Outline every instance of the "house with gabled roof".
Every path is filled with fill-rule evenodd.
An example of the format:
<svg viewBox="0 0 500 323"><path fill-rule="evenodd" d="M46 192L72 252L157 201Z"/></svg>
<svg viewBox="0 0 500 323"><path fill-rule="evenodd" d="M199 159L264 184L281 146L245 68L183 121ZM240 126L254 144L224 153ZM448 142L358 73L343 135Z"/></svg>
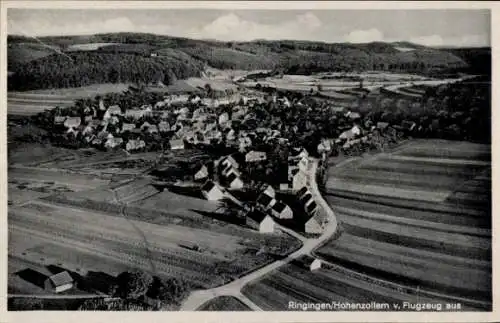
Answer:
<svg viewBox="0 0 500 323"><path fill-rule="evenodd" d="M109 138L105 143L105 148L112 149L113 149L120 146L123 142L123 139L118 137L112 137L114 138Z"/></svg>
<svg viewBox="0 0 500 323"><path fill-rule="evenodd" d="M267 155L266 152L251 150L253 151L249 151L245 156L245 161L248 162L259 162L264 161L267 159Z"/></svg>
<svg viewBox="0 0 500 323"><path fill-rule="evenodd" d="M270 185L266 185L264 191L263 189L263 193L264 193L273 198L275 198L276 194L276 193L272 186Z"/></svg>
<svg viewBox="0 0 500 323"><path fill-rule="evenodd" d="M275 200L273 196L271 196L266 192L262 192L258 197L256 202L259 207L263 210L266 211L270 209L277 201Z"/></svg>
<svg viewBox="0 0 500 323"><path fill-rule="evenodd" d="M216 182L209 180L207 180L203 185L201 188L201 191L203 195L207 200L212 201L217 201L221 200L226 196L223 188L219 186Z"/></svg>
<svg viewBox="0 0 500 323"><path fill-rule="evenodd" d="M171 139L169 142L172 150L180 150L185 148L184 141L183 139Z"/></svg>
<svg viewBox="0 0 500 323"><path fill-rule="evenodd" d="M231 169L227 175L225 179L226 182L228 186L229 187L233 189L240 189L244 187L244 183L235 171L234 169Z"/></svg>
<svg viewBox="0 0 500 323"><path fill-rule="evenodd" d="M305 232L307 233L316 234L322 234L328 222L328 219L326 213L321 209L312 216L311 216L305 224Z"/></svg>
<svg viewBox="0 0 500 323"><path fill-rule="evenodd" d="M272 207L270 209L271 214L275 217L281 219L292 219L293 217L293 212L289 206L284 203L280 201L276 201Z"/></svg>
<svg viewBox="0 0 500 323"><path fill-rule="evenodd" d="M54 119L54 124L64 124L64 123L67 118L67 116L55 116Z"/></svg>
<svg viewBox="0 0 500 323"><path fill-rule="evenodd" d="M198 171L194 174L194 179L197 181L207 179L209 175L209 171L207 166L206 165L202 165Z"/></svg>
<svg viewBox="0 0 500 323"><path fill-rule="evenodd" d="M258 230L261 233L273 233L275 230L275 222L272 218L272 217L267 214L263 212L258 210L254 210L253 212L249 212L247 215L247 223Z"/></svg>
<svg viewBox="0 0 500 323"><path fill-rule="evenodd" d="M46 290L51 291L57 293L63 292L73 288L74 283L74 279L71 276L67 271L63 271L61 272L53 275L47 278L44 283L44 286Z"/></svg>
<svg viewBox="0 0 500 323"><path fill-rule="evenodd" d="M67 117L64 122L64 126L67 128L76 128L80 126L81 124L81 118L79 117Z"/></svg>

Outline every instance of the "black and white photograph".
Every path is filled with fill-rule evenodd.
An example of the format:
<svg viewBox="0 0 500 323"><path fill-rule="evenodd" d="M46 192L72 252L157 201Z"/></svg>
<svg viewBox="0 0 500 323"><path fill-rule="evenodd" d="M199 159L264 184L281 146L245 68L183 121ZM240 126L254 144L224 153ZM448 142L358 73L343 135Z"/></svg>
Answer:
<svg viewBox="0 0 500 323"><path fill-rule="evenodd" d="M3 36L6 48L5 79L6 160L7 304L7 311L59 311L378 312L493 312L492 181L492 26L490 9L335 9L289 9L284 1L280 9L214 8L120 7L118 0L114 8L88 4L85 8L33 7L6 8Z"/></svg>

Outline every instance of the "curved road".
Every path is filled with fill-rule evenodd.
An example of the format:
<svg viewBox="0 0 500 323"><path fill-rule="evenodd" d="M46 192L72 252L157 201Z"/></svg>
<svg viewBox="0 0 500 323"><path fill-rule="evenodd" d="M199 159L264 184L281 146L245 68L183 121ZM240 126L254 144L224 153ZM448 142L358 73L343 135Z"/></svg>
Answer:
<svg viewBox="0 0 500 323"><path fill-rule="evenodd" d="M303 242L302 247L285 258L281 260L276 261L254 271L227 284L213 289L193 291L191 294L183 303L180 310L185 311L194 311L209 300L218 296L234 296L254 310L262 310L241 293L241 289L247 284L262 277L280 267L299 257L310 254L315 248L319 246L333 235L337 229L337 222L333 212L321 195L318 188L316 180L316 174L318 163L318 159L312 159L311 167L308 171L308 185L311 192L318 204L325 209L329 220L325 229L320 237L312 239L308 239L289 229L279 226L279 229L290 234Z"/></svg>

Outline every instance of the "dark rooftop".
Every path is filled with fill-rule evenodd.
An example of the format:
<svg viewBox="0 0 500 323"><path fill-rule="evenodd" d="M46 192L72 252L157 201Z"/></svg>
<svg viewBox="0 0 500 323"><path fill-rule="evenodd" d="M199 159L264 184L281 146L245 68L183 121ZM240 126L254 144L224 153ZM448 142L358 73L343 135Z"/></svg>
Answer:
<svg viewBox="0 0 500 323"><path fill-rule="evenodd" d="M280 213L286 208L286 206L283 202L277 201L273 206L272 208L277 212Z"/></svg>
<svg viewBox="0 0 500 323"><path fill-rule="evenodd" d="M260 194L257 200L257 204L258 203L264 206L268 206L271 202L274 199L265 193L261 193L263 194Z"/></svg>
<svg viewBox="0 0 500 323"><path fill-rule="evenodd" d="M207 181L202 187L201 189L208 192L209 191L215 186L215 183L211 181Z"/></svg>

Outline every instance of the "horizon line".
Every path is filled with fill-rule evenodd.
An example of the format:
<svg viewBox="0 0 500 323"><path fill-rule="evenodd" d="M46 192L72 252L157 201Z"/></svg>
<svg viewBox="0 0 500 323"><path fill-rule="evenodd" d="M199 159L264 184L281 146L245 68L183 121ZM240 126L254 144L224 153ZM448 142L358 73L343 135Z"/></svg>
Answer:
<svg viewBox="0 0 500 323"><path fill-rule="evenodd" d="M239 43L264 42L284 42L288 41L330 44L338 44L361 45L380 43L388 44L403 43L429 48L491 48L491 45L469 45L465 46L457 45L439 45L431 46L405 40L389 41L383 41L385 40L358 43L346 42L332 42L317 40L293 39L268 39L258 38L250 40L240 41L242 40L222 40L207 38L194 38L179 36L174 36L167 34L163 34L148 32L121 31L119 32L110 32L87 34L59 35L41 35L35 36L19 34L11 34L7 33L7 37L41 38L50 37L84 37L104 35L123 34L130 34L151 35L168 37L176 39L186 39L209 42L230 43Z"/></svg>

